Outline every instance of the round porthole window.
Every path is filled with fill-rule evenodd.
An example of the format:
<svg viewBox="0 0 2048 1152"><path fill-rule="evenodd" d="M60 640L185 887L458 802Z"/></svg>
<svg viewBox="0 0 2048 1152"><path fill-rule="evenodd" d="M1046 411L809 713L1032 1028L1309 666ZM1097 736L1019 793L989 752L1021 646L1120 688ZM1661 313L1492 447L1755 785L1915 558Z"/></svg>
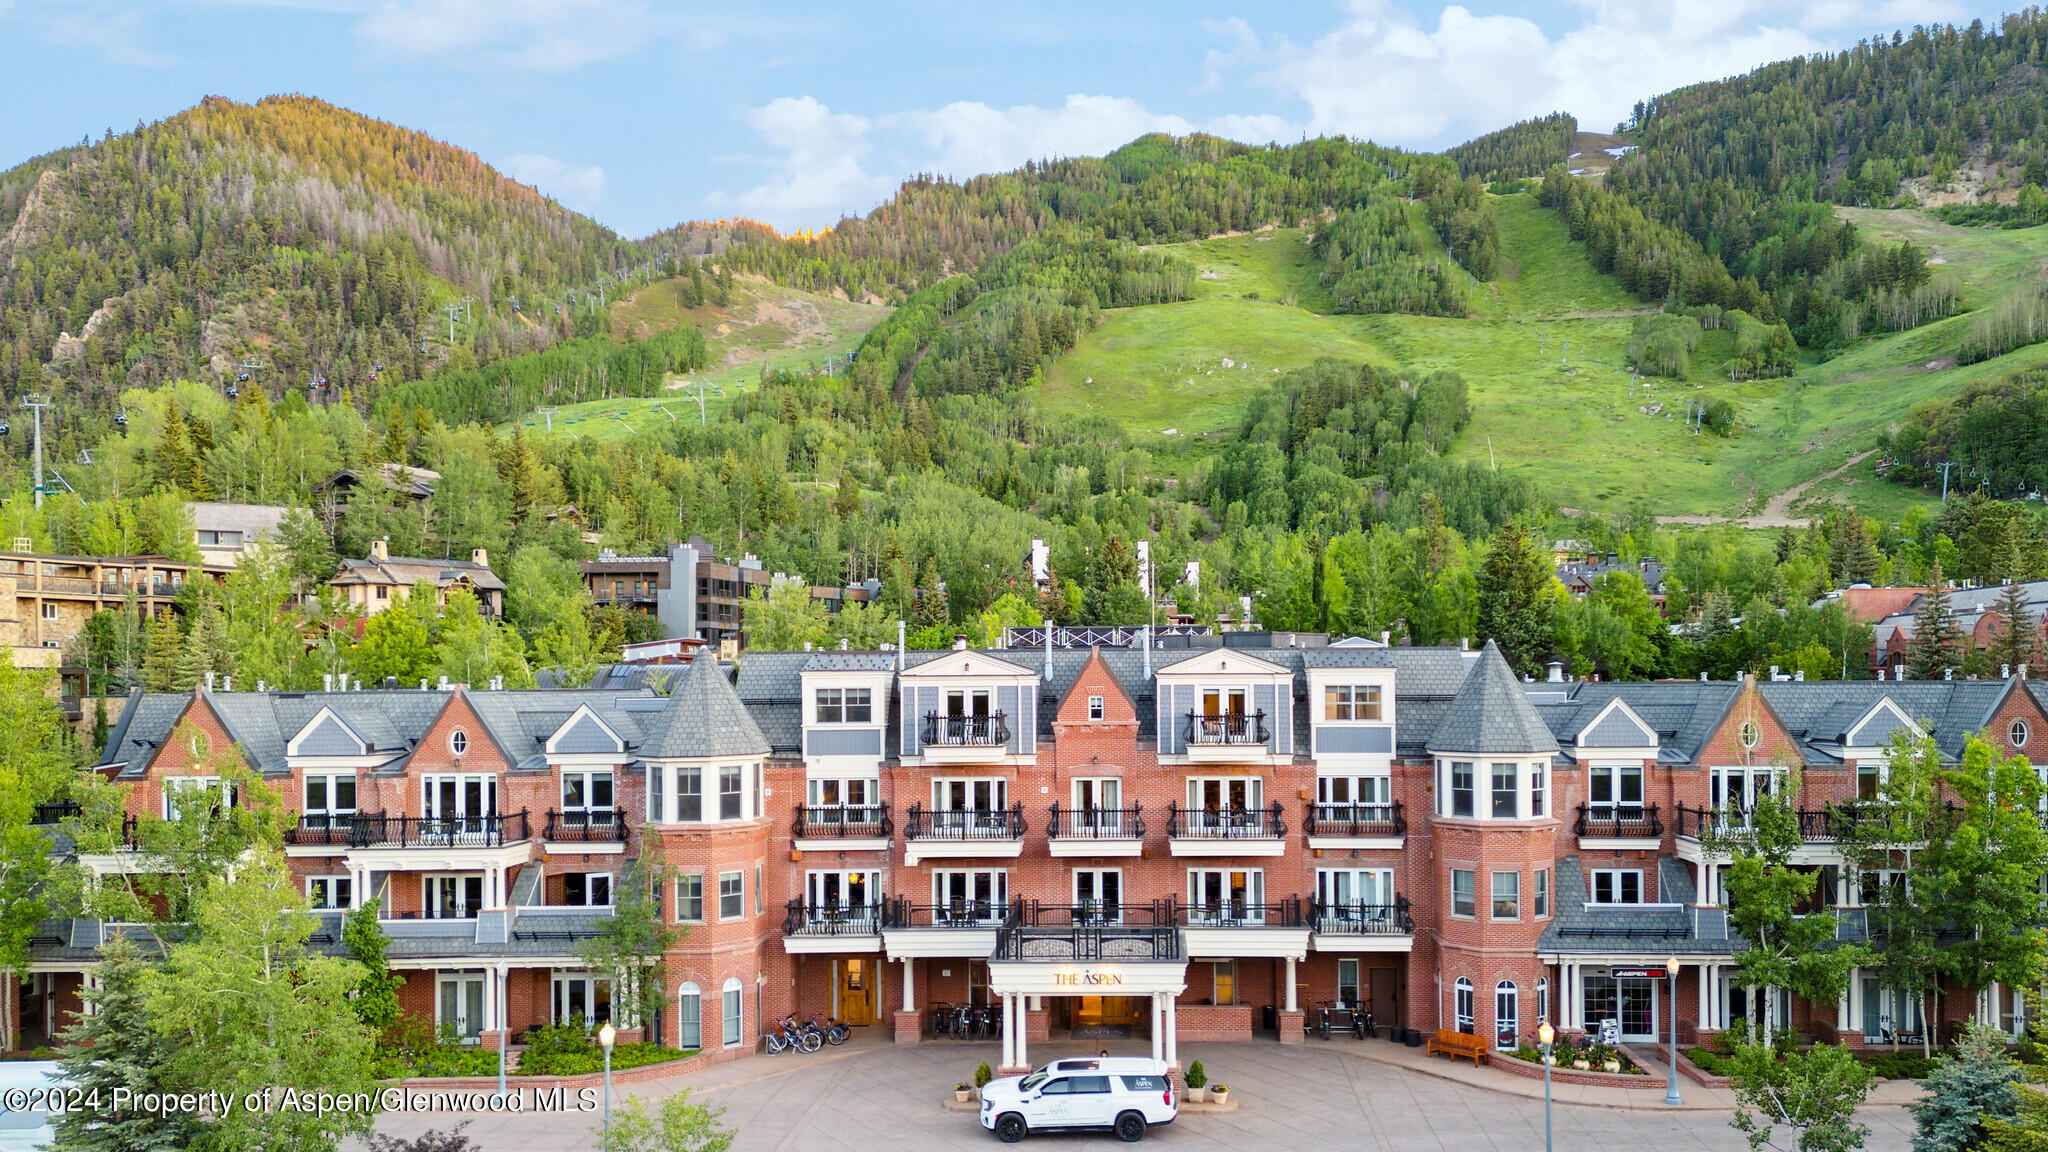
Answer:
<svg viewBox="0 0 2048 1152"><path fill-rule="evenodd" d="M453 732L450 738L450 746L455 755L461 755L466 752L468 741L465 731L458 729Z"/></svg>
<svg viewBox="0 0 2048 1152"><path fill-rule="evenodd" d="M2009 743L2016 749L2024 748L2030 738L2030 728L2024 721L2016 721L2011 724L2008 734Z"/></svg>
<svg viewBox="0 0 2048 1152"><path fill-rule="evenodd" d="M1760 740L1760 728L1752 721L1744 721L1739 728L1738 735L1741 745L1745 748L1754 748Z"/></svg>

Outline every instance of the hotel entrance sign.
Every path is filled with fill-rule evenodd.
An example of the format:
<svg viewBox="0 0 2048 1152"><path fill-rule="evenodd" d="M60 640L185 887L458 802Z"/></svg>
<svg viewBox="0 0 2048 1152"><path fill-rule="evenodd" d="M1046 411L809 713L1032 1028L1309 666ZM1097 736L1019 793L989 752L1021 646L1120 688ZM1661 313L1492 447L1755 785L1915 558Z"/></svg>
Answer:
<svg viewBox="0 0 2048 1152"><path fill-rule="evenodd" d="M1116 970L1083 969L1076 971L1057 972L1053 974L1054 983L1059 986L1070 987L1086 987L1119 986L1123 984L1123 974Z"/></svg>

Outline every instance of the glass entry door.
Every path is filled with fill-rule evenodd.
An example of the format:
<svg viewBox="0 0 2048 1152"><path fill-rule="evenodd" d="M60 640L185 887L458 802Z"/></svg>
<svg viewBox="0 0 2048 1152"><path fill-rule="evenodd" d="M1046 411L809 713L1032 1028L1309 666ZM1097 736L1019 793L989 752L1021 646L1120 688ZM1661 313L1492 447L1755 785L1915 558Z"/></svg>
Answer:
<svg viewBox="0 0 2048 1152"><path fill-rule="evenodd" d="M440 975L438 979L437 1029L452 1031L461 1043L472 1044L477 1042L484 1025L485 1001L485 978L483 974L454 973Z"/></svg>

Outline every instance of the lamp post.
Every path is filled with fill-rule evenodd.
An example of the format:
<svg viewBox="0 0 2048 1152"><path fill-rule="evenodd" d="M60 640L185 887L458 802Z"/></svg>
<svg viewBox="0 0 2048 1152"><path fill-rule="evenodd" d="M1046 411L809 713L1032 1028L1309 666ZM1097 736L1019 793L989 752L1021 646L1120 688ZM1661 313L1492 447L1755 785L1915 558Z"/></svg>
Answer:
<svg viewBox="0 0 2048 1152"><path fill-rule="evenodd" d="M1670 999L1670 1037L1668 1082L1665 1103L1670 1106L1677 1106L1682 1104L1677 1085L1676 1060L1676 1047L1678 1023L1678 1001L1677 980L1680 964L1676 956L1668 957L1665 968L1669 977Z"/></svg>
<svg viewBox="0 0 2048 1152"><path fill-rule="evenodd" d="M608 1146L612 1090L611 1081L611 1061L617 1031L608 1020L598 1031L597 1037L603 1052L604 1072L603 1136L601 1146Z"/></svg>
<svg viewBox="0 0 2048 1152"><path fill-rule="evenodd" d="M1549 1021L1545 1020L1539 1026L1537 1033L1542 1054L1544 1070L1545 1134L1545 1152L1552 1152L1551 1072L1552 1058L1552 1045L1555 1038L1555 1030Z"/></svg>

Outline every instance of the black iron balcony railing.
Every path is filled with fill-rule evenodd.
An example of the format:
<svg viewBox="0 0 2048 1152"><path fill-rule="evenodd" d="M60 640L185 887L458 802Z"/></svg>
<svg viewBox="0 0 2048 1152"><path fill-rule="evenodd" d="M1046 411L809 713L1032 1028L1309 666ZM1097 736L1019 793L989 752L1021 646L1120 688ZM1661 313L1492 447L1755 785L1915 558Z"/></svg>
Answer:
<svg viewBox="0 0 2048 1152"><path fill-rule="evenodd" d="M83 813L82 808L76 801L60 801L35 804L31 817L31 825L55 825L66 819L79 818Z"/></svg>
<svg viewBox="0 0 2048 1152"><path fill-rule="evenodd" d="M893 823L886 804L858 805L797 806L791 828L793 837L799 839L887 839L893 832Z"/></svg>
<svg viewBox="0 0 2048 1152"><path fill-rule="evenodd" d="M1122 923L1171 925L1176 923L1171 899L1142 903L1108 899L1104 900L1082 900L1071 903L1044 903L1034 900L1023 900L1018 909L1020 922L1033 927L1058 927L1115 924Z"/></svg>
<svg viewBox="0 0 2048 1152"><path fill-rule="evenodd" d="M552 842L608 843L623 842L627 837L626 813L623 807L563 811L549 810L545 823L543 839Z"/></svg>
<svg viewBox="0 0 2048 1152"><path fill-rule="evenodd" d="M788 901L782 933L787 937L806 936L810 937L863 936L876 935L886 924L889 905L880 901L868 904L824 903L811 903L801 899Z"/></svg>
<svg viewBox="0 0 2048 1152"><path fill-rule="evenodd" d="M1280 802L1257 808L1182 808L1176 803L1169 803L1168 837L1172 839L1198 840L1270 839L1284 837L1287 833Z"/></svg>
<svg viewBox="0 0 2048 1152"><path fill-rule="evenodd" d="M1100 925L1076 924L1060 927L1009 925L1000 930L993 958L1014 961L1039 961L1180 960L1181 943L1178 929L1171 925Z"/></svg>
<svg viewBox="0 0 2048 1152"><path fill-rule="evenodd" d="M1663 835L1664 829L1657 804L1594 804L1580 803L1574 827L1576 835L1582 838L1657 838Z"/></svg>
<svg viewBox="0 0 2048 1152"><path fill-rule="evenodd" d="M1270 741L1263 711L1249 713L1206 714L1190 711L1186 716L1185 740L1189 746L1265 745Z"/></svg>
<svg viewBox="0 0 2048 1152"><path fill-rule="evenodd" d="M326 814L303 814L295 825L286 831L287 844L362 847L495 847L531 839L527 810L516 813L446 817L417 817L379 813Z"/></svg>
<svg viewBox="0 0 2048 1152"><path fill-rule="evenodd" d="M1304 829L1310 836L1327 836L1378 837L1404 835L1407 830L1401 801L1386 804L1312 804L1308 806Z"/></svg>
<svg viewBox="0 0 2048 1152"><path fill-rule="evenodd" d="M1864 818L1881 818L1882 804L1874 803L1867 805L1832 805L1817 809L1797 809L1795 814L1802 839L1809 842L1829 842L1840 838ZM1751 830L1751 810L1732 805L1716 808L1679 805L1677 809L1676 831L1679 837L1699 839L1706 835L1741 835Z"/></svg>
<svg viewBox="0 0 2048 1152"><path fill-rule="evenodd" d="M1305 925L1301 900L1297 897L1290 897L1281 901L1261 903L1235 899L1199 901L1175 905L1174 910L1178 922L1186 926L1207 927L1301 927Z"/></svg>
<svg viewBox="0 0 2048 1152"><path fill-rule="evenodd" d="M950 747L995 747L1007 745L1011 735L1003 711L983 715L961 716L943 716L935 712L925 714L921 743L927 746Z"/></svg>
<svg viewBox="0 0 2048 1152"><path fill-rule="evenodd" d="M919 805L911 805L906 823L905 834L907 840L991 841L1020 840L1025 835L1026 827L1021 803L999 810L926 810Z"/></svg>
<svg viewBox="0 0 2048 1152"><path fill-rule="evenodd" d="M1410 901L1404 896L1397 895L1393 904L1340 901L1336 902L1311 901L1311 916L1313 931L1324 935L1412 935L1414 929Z"/></svg>
<svg viewBox="0 0 2048 1152"><path fill-rule="evenodd" d="M899 897L890 902L885 912L884 926L888 928L950 928L971 929L996 927L1021 920L1022 899L1008 901L961 899L934 904L913 902L907 897Z"/></svg>
<svg viewBox="0 0 2048 1152"><path fill-rule="evenodd" d="M1135 840L1144 838L1146 828L1142 815L1142 804L1126 808L1110 808L1092 807L1064 809L1055 802L1050 807L1051 814L1047 827L1048 838L1058 840Z"/></svg>

